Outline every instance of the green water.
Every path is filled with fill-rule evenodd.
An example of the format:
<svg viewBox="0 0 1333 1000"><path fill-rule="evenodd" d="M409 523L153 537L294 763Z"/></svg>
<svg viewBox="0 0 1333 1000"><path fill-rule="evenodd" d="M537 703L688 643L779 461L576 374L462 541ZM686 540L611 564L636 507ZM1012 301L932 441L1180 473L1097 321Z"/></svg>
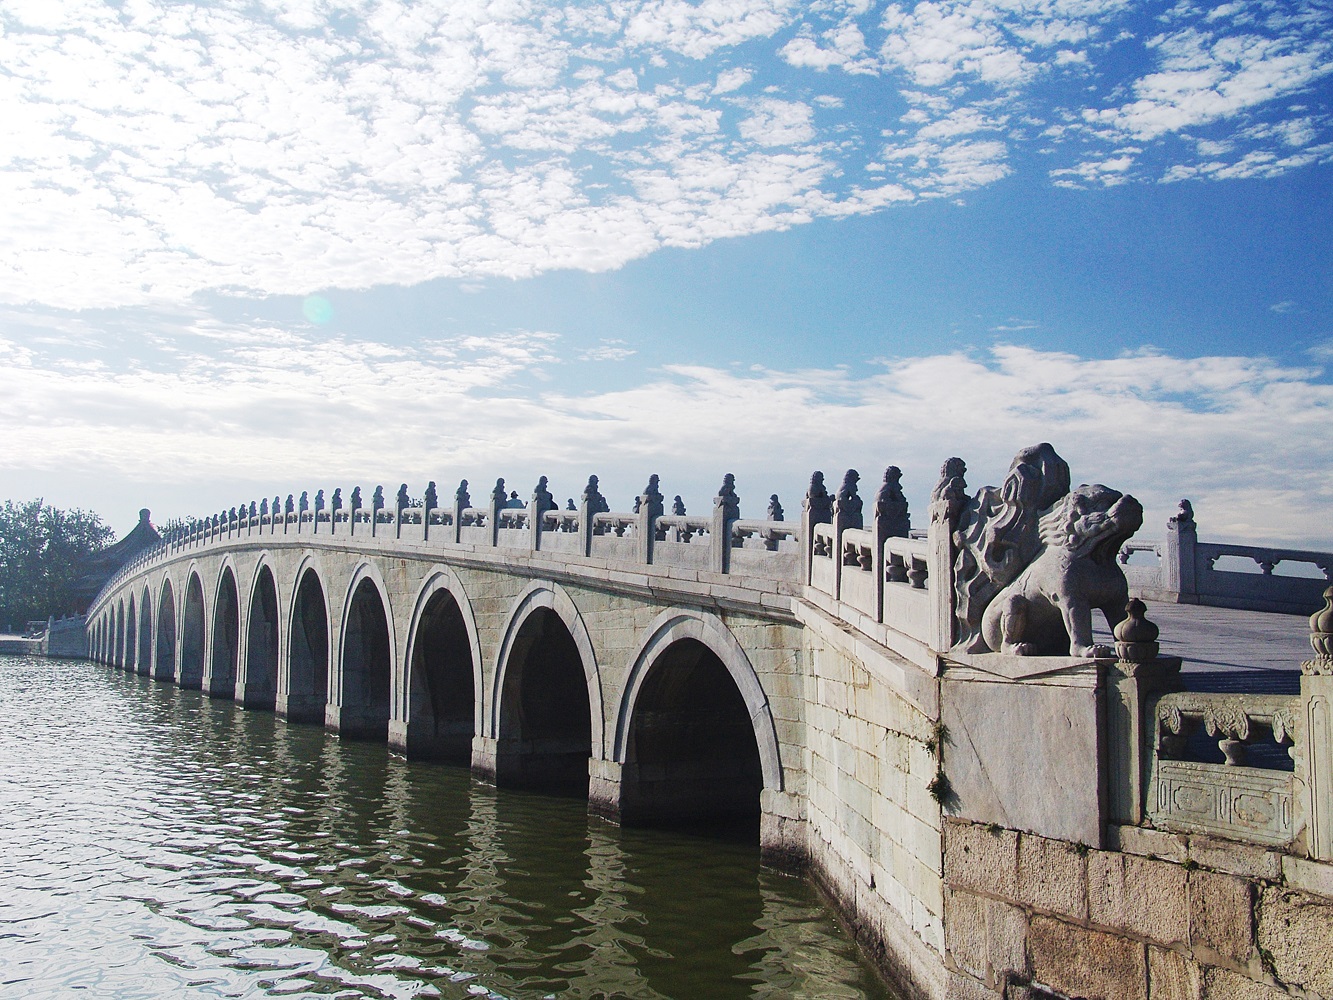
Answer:
<svg viewBox="0 0 1333 1000"><path fill-rule="evenodd" d="M317 727L300 725L87 662L0 656L0 996L20 998L297 997L676 998L891 998L808 883L760 868L755 846L662 832L623 830L587 816L583 802L481 787L462 769L403 761L381 745L343 742Z"/></svg>

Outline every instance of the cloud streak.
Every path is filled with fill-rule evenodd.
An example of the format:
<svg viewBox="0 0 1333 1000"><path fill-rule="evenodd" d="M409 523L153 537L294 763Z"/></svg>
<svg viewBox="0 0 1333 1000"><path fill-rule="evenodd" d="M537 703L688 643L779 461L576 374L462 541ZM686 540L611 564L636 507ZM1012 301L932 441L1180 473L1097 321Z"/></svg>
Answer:
<svg viewBox="0 0 1333 1000"><path fill-rule="evenodd" d="M972 191L1023 169L1032 150L1057 184L1073 186L1275 175L1333 158L1327 79L1333 63L1333 15L1324 4L1300 8L1243 0L1214 9L1164 4L1146 12L1119 0L924 0L915 4L795 3L790 0L665 0L561 6L520 0L431 7L390 0L285 5L68 2L62 4L10 3L0 13L0 196L8 210L0 241L0 301L75 308L183 301L207 289L263 295L489 276L521 277L557 268L609 270L661 247L681 247Z"/></svg>
<svg viewBox="0 0 1333 1000"><path fill-rule="evenodd" d="M755 500L777 490L790 510L813 468L834 476L851 466L872 477L889 464L900 465L918 517L942 460L956 453L968 460L973 487L1000 480L1020 446L1049 438L1071 463L1076 479L1100 481L1136 493L1148 508L1151 534L1184 495L1194 500L1206 537L1332 547L1333 493L1326 472L1333 458L1326 430L1333 415L1333 390L1318 368L1288 368L1260 358L1182 357L1146 351L1105 360L1003 345L983 354L943 354L883 361L863 376L840 369L743 371L680 365L650 373L624 388L573 393L543 386L541 374L555 365L586 365L616 358L619 345L607 343L578 361L560 361L559 337L521 330L496 338L462 337L403 347L369 341L316 341L263 329L214 355L196 352L211 331L188 328L122 370L97 357L71 362L58 350L0 340L0 417L13 431L0 442L0 464L33 480L70 465L97 482L125 521L144 501L167 513L139 484L191 501L180 513L198 513L271 492L408 481L418 493L427 480L510 478L520 488L544 474L571 496L589 473L598 472L623 505L654 471L693 507L704 508L724 472L736 472L743 495Z"/></svg>

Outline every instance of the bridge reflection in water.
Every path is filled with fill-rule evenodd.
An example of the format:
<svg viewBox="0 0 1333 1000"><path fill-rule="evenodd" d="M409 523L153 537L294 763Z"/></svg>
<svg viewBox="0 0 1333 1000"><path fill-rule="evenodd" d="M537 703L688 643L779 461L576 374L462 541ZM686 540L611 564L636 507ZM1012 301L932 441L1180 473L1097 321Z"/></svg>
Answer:
<svg viewBox="0 0 1333 1000"><path fill-rule="evenodd" d="M468 997L619 996L649 1000L672 997L886 997L873 973L806 883L760 869L752 846L614 828L569 799L495 790L471 781L465 769L410 763L372 743L341 741L314 727L293 725L188 691L83 663L0 657L0 685L8 724L0 732L0 840L0 919L5 920L5 995L64 998L80 990L105 997L246 996Z"/></svg>

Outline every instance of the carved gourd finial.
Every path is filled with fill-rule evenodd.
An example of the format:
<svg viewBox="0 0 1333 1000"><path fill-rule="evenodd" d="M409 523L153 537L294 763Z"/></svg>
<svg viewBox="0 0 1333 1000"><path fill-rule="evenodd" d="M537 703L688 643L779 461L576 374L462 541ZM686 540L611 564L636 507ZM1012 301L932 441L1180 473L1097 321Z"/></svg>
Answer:
<svg viewBox="0 0 1333 1000"><path fill-rule="evenodd" d="M1157 658L1160 648L1158 641L1159 633L1158 626L1146 618L1146 605L1140 600L1136 598L1130 600L1126 606L1127 617L1114 627L1114 631L1116 654L1120 660L1133 663L1147 662Z"/></svg>
<svg viewBox="0 0 1333 1000"><path fill-rule="evenodd" d="M1333 675L1333 586L1323 591L1324 607L1310 616L1310 642L1315 658L1302 664L1303 673L1314 675Z"/></svg>

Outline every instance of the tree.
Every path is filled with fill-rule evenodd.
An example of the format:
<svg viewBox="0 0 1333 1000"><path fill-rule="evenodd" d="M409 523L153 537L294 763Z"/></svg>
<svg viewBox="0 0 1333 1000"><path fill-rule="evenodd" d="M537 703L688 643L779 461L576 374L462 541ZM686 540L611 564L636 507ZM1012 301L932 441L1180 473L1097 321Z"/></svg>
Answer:
<svg viewBox="0 0 1333 1000"><path fill-rule="evenodd" d="M26 621L81 612L74 590L86 560L114 539L114 530L103 524L97 514L77 509L65 511L46 504L39 498L23 502L5 501L0 511L0 623L12 628L21 627Z"/></svg>

